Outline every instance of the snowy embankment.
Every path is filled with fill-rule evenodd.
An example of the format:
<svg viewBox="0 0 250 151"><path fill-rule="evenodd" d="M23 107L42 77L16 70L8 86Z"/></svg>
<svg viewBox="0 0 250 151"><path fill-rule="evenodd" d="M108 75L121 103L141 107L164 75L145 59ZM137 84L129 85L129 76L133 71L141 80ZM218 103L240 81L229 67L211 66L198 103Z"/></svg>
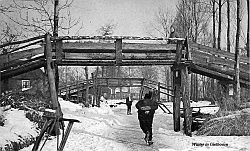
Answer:
<svg viewBox="0 0 250 151"><path fill-rule="evenodd" d="M36 128L37 126L28 119L25 117L25 113L23 110L11 109L7 111L6 111L3 113L6 120L4 126L0 126L0 150L4 150L4 147L7 151L8 149L15 150L31 144L34 139L38 134L39 133L37 129Z"/></svg>

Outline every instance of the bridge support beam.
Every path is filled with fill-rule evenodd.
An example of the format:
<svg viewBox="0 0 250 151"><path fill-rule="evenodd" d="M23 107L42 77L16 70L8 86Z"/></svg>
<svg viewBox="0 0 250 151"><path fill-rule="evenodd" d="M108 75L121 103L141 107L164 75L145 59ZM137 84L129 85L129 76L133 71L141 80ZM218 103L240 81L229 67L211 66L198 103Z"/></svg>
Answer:
<svg viewBox="0 0 250 151"><path fill-rule="evenodd" d="M1 69L0 72L0 98L2 94L2 86L1 73Z"/></svg>
<svg viewBox="0 0 250 151"><path fill-rule="evenodd" d="M180 103L182 100L184 111L183 110L184 117L184 133L189 136L191 136L192 135L191 130L192 118L192 114L190 106L190 90L188 82L188 69L186 64L181 63L182 57L183 41L182 43L181 41L177 43L176 52L176 61L173 67L172 66L173 76L173 84L174 92L173 109L174 129L175 132L180 131Z"/></svg>
<svg viewBox="0 0 250 151"><path fill-rule="evenodd" d="M185 68L181 69L181 83L182 97L184 113L184 133L189 136L192 136L191 128L192 122L192 109L190 107L190 90L188 82L189 82L188 75L188 71L187 67L183 67Z"/></svg>
<svg viewBox="0 0 250 151"><path fill-rule="evenodd" d="M88 67L85 67L85 71L86 83L85 99L85 102L83 102L85 106L89 107L90 103L88 102L90 101L89 98L89 80L88 71Z"/></svg>
<svg viewBox="0 0 250 151"><path fill-rule="evenodd" d="M180 98L181 84L180 75L180 71L174 70L173 73L173 84L174 92L173 107L173 111L174 127L174 131L176 132L180 131L180 103L181 99Z"/></svg>
<svg viewBox="0 0 250 151"><path fill-rule="evenodd" d="M52 56L52 46L49 33L48 35L47 33L45 39L46 43L45 50L46 62L46 66L48 78L50 91L51 98L53 109L57 110L56 111L56 115L57 117L61 117L62 115L61 109L58 100L58 98L56 84L55 69L53 65Z"/></svg>

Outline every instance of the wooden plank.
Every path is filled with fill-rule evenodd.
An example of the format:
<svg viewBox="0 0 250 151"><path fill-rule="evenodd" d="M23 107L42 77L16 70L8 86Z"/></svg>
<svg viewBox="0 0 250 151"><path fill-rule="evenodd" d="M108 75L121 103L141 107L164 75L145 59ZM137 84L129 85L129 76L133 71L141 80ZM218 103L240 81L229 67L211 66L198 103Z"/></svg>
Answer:
<svg viewBox="0 0 250 151"><path fill-rule="evenodd" d="M219 66L213 65L208 66L200 64L196 64L200 66L214 71L217 72L228 75L233 77L235 74L235 70L228 68L229 69L225 68ZM241 72L239 73L240 75L240 79L246 80L250 80L250 73Z"/></svg>
<svg viewBox="0 0 250 151"><path fill-rule="evenodd" d="M35 61L31 63L27 64L24 65L18 68L10 69L6 71L2 72L1 79L4 80L2 79L7 79L21 74L34 70L38 69L45 66L46 65L44 60L38 60L40 61Z"/></svg>
<svg viewBox="0 0 250 151"><path fill-rule="evenodd" d="M212 70L201 67L197 65L193 65L191 66L190 67L191 71L195 73L204 75L208 77L220 80L226 80L230 83L233 83L233 76L230 76L222 73L216 72ZM247 88L249 85L250 87L250 81L248 80L244 80L240 79L240 83L243 84L241 85Z"/></svg>
<svg viewBox="0 0 250 151"><path fill-rule="evenodd" d="M206 52L211 54L224 57L229 58L233 60L234 60L234 53L230 53L226 51L222 51L215 48L213 48L199 44L191 42L190 43L190 48L194 50L192 50L190 51L195 51L195 50L198 51ZM242 62L250 64L250 61L248 57L242 56L240 58L240 62Z"/></svg>
<svg viewBox="0 0 250 151"><path fill-rule="evenodd" d="M0 68L2 70L7 70L12 68L16 68L16 67L24 65L28 63L30 63L34 61L41 60L45 60L44 57L45 56L39 56L28 60L22 61L23 60L18 60L5 63L4 64L2 68Z"/></svg>
<svg viewBox="0 0 250 151"><path fill-rule="evenodd" d="M64 52L79 53L114 53L115 51L115 45L112 43L98 43L88 42L82 43L76 42L74 43L70 42L66 42L68 43L63 43L63 50ZM123 53L153 53L157 52L162 53L175 53L175 50L176 44L155 44L135 43L123 43Z"/></svg>
<svg viewBox="0 0 250 151"><path fill-rule="evenodd" d="M194 61L194 64L201 66L205 68L206 68L222 73L232 75L234 75L234 72L233 74L234 69L232 68L228 68L230 67L215 64L205 63L201 61L196 61L198 60ZM240 73L242 77L246 77L249 76L250 72L247 71L243 69L242 70L241 68Z"/></svg>
<svg viewBox="0 0 250 151"><path fill-rule="evenodd" d="M43 47L39 47L41 48L33 48L21 51L20 51L13 53L9 53L4 55L0 55L0 57L1 63L4 63L9 62L15 60L26 58L29 58L39 54L43 54L44 50L43 51ZM2 65L4 64L0 64L0 66L4 66Z"/></svg>
<svg viewBox="0 0 250 151"><path fill-rule="evenodd" d="M208 54L203 52L196 51L192 53L193 59L191 60L196 61L201 61L212 64L215 64L227 66L231 68L234 68L235 61L230 59L220 58L222 57L217 57L213 55ZM248 65L244 63L240 63L240 68L243 72L244 70L248 72L250 71L250 65Z"/></svg>
<svg viewBox="0 0 250 151"><path fill-rule="evenodd" d="M234 68L234 64L233 66L234 63L230 64L224 63L220 61L216 60L208 60L208 58L204 57L196 56L198 57L194 57L192 61L194 62L192 63L199 64L203 64L205 67L205 65L208 66L216 66L225 68L229 68L233 69ZM250 65L242 64L240 64L240 71L242 72L249 73L250 71Z"/></svg>
<svg viewBox="0 0 250 151"><path fill-rule="evenodd" d="M72 60L74 59L69 60L63 59L62 62L56 62L60 65L77 66L111 66L115 65L115 60L104 60L106 61L98 60ZM123 60L121 66L138 66L155 65L172 65L174 64L174 60Z"/></svg>
<svg viewBox="0 0 250 151"><path fill-rule="evenodd" d="M85 53L64 53L65 58L64 59L88 59L103 60L115 60L115 54L113 53L114 54L110 53L95 53L97 54L90 53L92 54L88 53L89 54Z"/></svg>
<svg viewBox="0 0 250 151"><path fill-rule="evenodd" d="M201 67L197 65L194 65L190 66L191 71L198 74L204 75L208 77L220 80L225 79L232 80L233 78L233 77L222 73L207 69L203 67Z"/></svg>
<svg viewBox="0 0 250 151"><path fill-rule="evenodd" d="M38 40L40 41L36 41L32 43L30 43L26 45L13 49L7 53L12 53L17 51L21 49L23 49L30 46L35 45L39 43L43 42L43 40Z"/></svg>
<svg viewBox="0 0 250 151"><path fill-rule="evenodd" d="M20 44L32 41L44 38L46 36L43 35L41 36L39 36L27 39L13 42L0 45L0 49L1 48L12 45Z"/></svg>
<svg viewBox="0 0 250 151"><path fill-rule="evenodd" d="M140 54L134 54L130 53L128 54L123 54L122 56L123 60L173 60L175 58L175 54L164 54L160 53L148 54L144 53ZM86 59L103 60L111 60L115 59L115 54L113 53L95 53L97 54L91 53L65 53L64 56L65 56L64 59Z"/></svg>

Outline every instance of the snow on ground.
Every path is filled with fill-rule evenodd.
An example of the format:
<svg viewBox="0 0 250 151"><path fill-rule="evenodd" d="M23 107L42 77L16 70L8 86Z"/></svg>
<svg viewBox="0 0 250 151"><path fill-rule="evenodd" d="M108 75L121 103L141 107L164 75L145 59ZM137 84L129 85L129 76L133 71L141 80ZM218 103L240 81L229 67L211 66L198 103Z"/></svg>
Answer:
<svg viewBox="0 0 250 151"><path fill-rule="evenodd" d="M144 135L140 129L137 117L137 111L134 105L137 101L133 102L132 111L132 115L126 115L126 104L121 104L116 107L110 108L106 104L100 108L83 108L79 105L64 101L60 101L61 106L64 113L64 118L72 118L80 120L82 123L75 123L69 136L64 150L79 151L118 151L116 150L125 151L153 151L151 150L160 151L191 151L202 150L215 151L219 150L226 151L245 151L250 150L249 140L249 136L242 137L234 136L197 136L193 135L193 137L185 136L182 131L178 132L173 132L173 118L172 114L165 114L159 108L156 112L153 125L153 139L155 143L151 146L146 146L143 139ZM48 141L44 148L45 151L49 150L51 151L56 150L56 138ZM24 151L30 151L32 147L32 146L21 150ZM166 103L170 108L172 111L171 103Z"/></svg>
<svg viewBox="0 0 250 151"><path fill-rule="evenodd" d="M25 115L24 111L15 109L11 109L5 112L4 111L6 121L4 126L0 126L0 147L4 147L6 144L10 144L11 140L13 142L17 142L20 140L30 138L37 136L38 132L36 129L36 125L28 120L25 116Z"/></svg>

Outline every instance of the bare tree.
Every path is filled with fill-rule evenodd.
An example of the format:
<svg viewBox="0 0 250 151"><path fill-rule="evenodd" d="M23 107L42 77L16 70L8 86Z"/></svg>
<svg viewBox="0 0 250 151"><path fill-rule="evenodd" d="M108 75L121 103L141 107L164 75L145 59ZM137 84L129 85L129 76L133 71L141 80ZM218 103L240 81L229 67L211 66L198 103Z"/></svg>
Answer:
<svg viewBox="0 0 250 151"><path fill-rule="evenodd" d="M218 44L217 48L220 49L221 49L221 32L222 18L222 0L219 0L218 3L219 12L218 13L219 16L217 17L219 18L218 23L218 35L217 44Z"/></svg>
<svg viewBox="0 0 250 151"><path fill-rule="evenodd" d="M240 79L239 74L239 64L240 52L239 43L241 23L240 13L241 5L240 1L242 0L237 0L237 26L236 37L235 54L235 62L236 60L235 65L235 92L234 90L235 94L235 98L238 105L240 102L240 86L239 77Z"/></svg>
<svg viewBox="0 0 250 151"><path fill-rule="evenodd" d="M230 52L230 0L227 0L227 51Z"/></svg>
<svg viewBox="0 0 250 151"><path fill-rule="evenodd" d="M10 11L8 12L4 12L3 14L20 27L22 31L26 32L29 35L34 35L34 36L43 34L48 32L53 33L54 27L54 10L54 1L48 0L23 1L11 0L13 1L8 4L6 4L6 7L8 7ZM70 9L73 2L73 0L65 0L67 1L60 2L58 6L58 12L60 12L58 25L58 30L63 32L66 31L75 26L79 23L79 19L73 19L68 17L70 16L66 15L65 15ZM69 25L68 26L69 19L71 20Z"/></svg>
<svg viewBox="0 0 250 151"><path fill-rule="evenodd" d="M215 35L216 31L216 5L215 7L216 3L216 0L212 0L212 8L213 6L212 14L213 18L212 16L213 20L213 48L216 48L216 33Z"/></svg>
<svg viewBox="0 0 250 151"><path fill-rule="evenodd" d="M250 57L250 9L249 11L250 7L250 3L249 0L245 0L247 1L247 8L248 18L247 33L247 45L246 43L247 56Z"/></svg>
<svg viewBox="0 0 250 151"><path fill-rule="evenodd" d="M174 15L170 12L174 12L172 11L168 8L159 7L156 13L155 14L155 18L154 23L151 23L151 27L162 36L166 38L170 36L167 35L170 33L169 29L170 31L170 26L173 24L175 16L174 18Z"/></svg>
<svg viewBox="0 0 250 151"><path fill-rule="evenodd" d="M112 35L117 25L118 24L113 23L113 21L108 21L108 22L101 26L97 31L103 36Z"/></svg>
<svg viewBox="0 0 250 151"><path fill-rule="evenodd" d="M210 5L206 3L202 0L181 0L177 5L177 11L175 20L174 24L179 28L177 30L181 37L186 37L187 35L195 42L203 42L203 36L206 31L208 31L209 23L208 25L210 16L208 12L211 10L211 5Z"/></svg>

